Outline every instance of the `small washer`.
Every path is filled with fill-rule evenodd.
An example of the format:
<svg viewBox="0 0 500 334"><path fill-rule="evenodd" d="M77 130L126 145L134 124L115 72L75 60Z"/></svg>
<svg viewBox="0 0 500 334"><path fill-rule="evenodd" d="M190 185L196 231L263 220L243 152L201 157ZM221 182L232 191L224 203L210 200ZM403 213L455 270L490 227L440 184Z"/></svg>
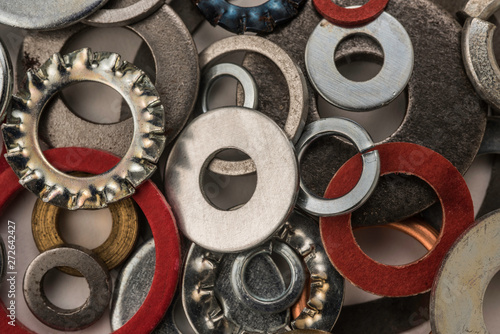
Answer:
<svg viewBox="0 0 500 334"><path fill-rule="evenodd" d="M216 81L224 77L233 77L241 84L244 92L245 98L243 103L243 107L256 110L258 102L258 88L252 75L244 68L238 65L231 63L222 63L213 66L205 71L202 75L201 85L200 89L201 93L201 108L203 113L208 112L208 102L211 90Z"/></svg>
<svg viewBox="0 0 500 334"><path fill-rule="evenodd" d="M7 148L6 159L20 179L20 183L44 201L54 205L72 210L105 208L108 204L130 196L134 193L136 188L151 176L156 169L155 165L164 149L165 144L164 123L165 113L154 85L144 73L132 64L120 61L120 56L115 53L98 52L94 53L89 49L82 49L61 57L58 53L54 55L35 72L28 70L26 87L13 97L12 109L2 129L5 144ZM102 83L115 89L122 95L130 107L135 124L132 143L126 154L118 164L103 174L86 178L77 178L63 173L52 166L43 155L38 140L38 128L40 117L47 103L57 92L71 84L83 81L90 81Z"/></svg>
<svg viewBox="0 0 500 334"><path fill-rule="evenodd" d="M370 22L377 18L384 10L390 0L370 0L362 6L356 6L356 8L350 8L342 7L329 0L313 0L313 4L318 12L329 21L339 26L352 27L361 26Z"/></svg>
<svg viewBox="0 0 500 334"><path fill-rule="evenodd" d="M8 108L10 104L13 85L13 74L12 67L9 55L4 45L0 39L0 124L4 119Z"/></svg>
<svg viewBox="0 0 500 334"><path fill-rule="evenodd" d="M111 295L111 280L105 264L91 252L82 247L69 245L47 251L37 256L27 268L24 278L24 296L27 304L32 313L42 322L48 326L60 330L79 330L87 327L99 320L108 306ZM60 266L68 266L77 270L87 279L90 295L86 302L81 306L74 309L61 309L50 302L43 291L43 280L45 275L49 270Z"/></svg>
<svg viewBox="0 0 500 334"><path fill-rule="evenodd" d="M489 333L484 321L483 312L483 301L486 290L491 280L500 269L500 211L497 210L483 217L457 240L446 256L438 273L432 290L430 306L430 317L432 332L436 334L477 333Z"/></svg>
<svg viewBox="0 0 500 334"><path fill-rule="evenodd" d="M367 25L357 28L344 28L336 26L326 20L322 20L312 33L306 46L305 57L306 66L311 82L321 96L331 104L345 110L356 111L368 111L383 107L395 99L406 87L412 74L414 62L414 56L412 42L404 27L399 21L385 11L375 20ZM335 64L334 55L339 44L348 37L357 34L366 35L375 38L380 44L384 53L384 63L379 73L372 79L362 82L355 82L348 79L339 72Z"/></svg>
<svg viewBox="0 0 500 334"><path fill-rule="evenodd" d="M182 132L173 147L166 166L165 179L165 191L176 214L180 228L189 239L207 249L219 252L238 252L254 247L268 239L287 219L295 204L299 182L298 167L294 149L290 141L278 125L266 116L254 110L238 107L227 107L213 110L198 117ZM224 211L216 208L209 203L201 188L200 179L203 171L217 153L228 148L239 149L251 157L257 167L258 181L252 198L240 208L230 211Z"/></svg>
<svg viewBox="0 0 500 334"><path fill-rule="evenodd" d="M299 163L312 142L322 136L331 135L339 135L353 142L357 148L362 153L363 165L363 171L359 180L354 188L347 194L339 198L330 199L320 198L311 193L307 188L301 178L299 196L296 204L305 211L313 215L325 217L344 214L353 211L364 203L374 191L380 177L380 162L378 151L366 152L373 148L374 144L369 134L359 125L351 120L340 118L326 118L314 122L307 125L301 138L296 146Z"/></svg>

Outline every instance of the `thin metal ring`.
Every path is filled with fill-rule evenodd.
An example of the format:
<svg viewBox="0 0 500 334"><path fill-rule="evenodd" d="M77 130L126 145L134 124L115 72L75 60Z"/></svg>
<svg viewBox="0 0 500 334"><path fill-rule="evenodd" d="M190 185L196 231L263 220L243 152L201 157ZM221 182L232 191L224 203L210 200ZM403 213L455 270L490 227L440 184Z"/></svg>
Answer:
<svg viewBox="0 0 500 334"><path fill-rule="evenodd" d="M90 49L82 49L62 57L58 54L53 55L36 73L27 71L27 87L13 97L13 106L6 123L2 127L4 141L8 151L6 159L18 176L22 185L46 202L69 210L105 208L109 203L131 196L137 187L151 176L156 169L155 164L163 151L165 145L164 124L165 113L154 85L144 73L132 64L121 61L119 54L98 52L92 53ZM73 83L83 81L94 81L110 86L119 92L127 102L131 109L135 125L132 143L126 154L118 164L110 170L102 174L86 178L79 178L67 175L54 168L44 157L38 142L38 127L40 116L46 104L54 94Z"/></svg>
<svg viewBox="0 0 500 334"><path fill-rule="evenodd" d="M306 278L302 261L291 247L284 243L280 242L271 242L270 244L256 248L238 255L233 264L231 275L231 284L236 296L246 305L259 312L274 313L283 311L291 307L300 296L304 288ZM271 255L273 253L279 254L287 263L290 269L290 282L288 287L282 295L273 299L263 299L256 296L248 290L245 281L244 275L248 262L256 256L260 254L267 254Z"/></svg>
<svg viewBox="0 0 500 334"><path fill-rule="evenodd" d="M135 244L138 234L138 219L132 199L125 199L118 202L110 204L109 208L112 218L112 229L110 235L103 244L92 250L93 253L105 263L108 270L113 269L122 263L130 254ZM33 238L37 247L40 252L44 252L50 249L66 244L59 233L58 220L61 208L45 203L38 198L33 209L31 225L32 225ZM60 270L70 275L77 276L82 274L70 267L59 267ZM88 176L88 174L80 173L74 176Z"/></svg>
<svg viewBox="0 0 500 334"><path fill-rule="evenodd" d="M500 1L496 0L468 0L464 7L458 14L464 17L469 17L476 18L484 20L488 20L494 13L500 9Z"/></svg>
<svg viewBox="0 0 500 334"><path fill-rule="evenodd" d="M335 26L326 20L321 21L311 35L307 44L305 54L305 64L312 84L323 98L331 104L343 109L353 111L367 111L379 108L390 103L406 88L413 70L414 58L412 42L407 32L400 22L388 13L384 12L377 19L365 26L358 28L344 28ZM372 79L362 82L355 82L348 79L339 72L335 63L334 56L337 47L344 39L357 34L366 35L375 38L380 44L384 52L384 63L379 73Z"/></svg>
<svg viewBox="0 0 500 334"><path fill-rule="evenodd" d="M14 80L13 75L12 67L9 55L2 41L0 39L0 124L4 119L8 108L10 104L13 85Z"/></svg>
<svg viewBox="0 0 500 334"><path fill-rule="evenodd" d="M105 264L93 253L82 247L71 245L67 245L44 252L37 256L26 269L23 286L24 297L29 308L36 318L48 326L60 330L68 330L72 331L84 329L99 320L108 306L111 295L111 279ZM56 306L46 298L43 286L43 278L48 271L59 266L68 266L77 270L86 278L90 292L90 296L83 305L74 309L63 309Z"/></svg>
<svg viewBox="0 0 500 334"><path fill-rule="evenodd" d="M290 99L290 106L284 130L290 140L294 143L299 139L305 124L307 116L309 101L309 93L307 87L306 81L302 72L290 56L284 50L268 40L260 37L252 36L234 36L218 41L212 44L200 53L199 62L202 70L214 62L221 57L239 51L245 51L258 53L270 59L281 71L284 76L288 86ZM218 159L214 159L209 165L209 169L215 173L225 175L244 175L256 172L255 166L251 160L237 161L226 161Z"/></svg>
<svg viewBox="0 0 500 334"><path fill-rule="evenodd" d="M361 6L355 6L358 8L350 8L342 7L329 0L313 0L313 4L318 12L329 21L339 26L352 27L362 26L374 20L383 12L389 1L390 0L371 0Z"/></svg>
<svg viewBox="0 0 500 334"><path fill-rule="evenodd" d="M356 123L350 120L341 118L328 118L316 121L307 125L301 138L296 146L299 163L304 156L305 152L312 142L320 137L328 135L339 135L351 141L362 154L363 164L363 171L359 180L355 187L347 194L340 198L330 199L320 198L313 194L305 185L301 177L299 194L297 202L298 206L310 214L323 217L326 216L339 215L351 212L358 208L365 203L374 190L380 177L380 159L377 151L366 152L375 146L369 134L360 126Z"/></svg>
<svg viewBox="0 0 500 334"><path fill-rule="evenodd" d="M200 87L201 95L201 108L203 113L209 111L208 106L208 102L211 90L216 81L224 77L233 77L241 84L245 95L243 106L250 109L256 109L258 104L258 88L252 75L244 68L238 65L230 63L221 63L211 67L203 73Z"/></svg>
<svg viewBox="0 0 500 334"><path fill-rule="evenodd" d="M199 116L185 128L172 148L165 170L165 191L175 210L179 226L186 237L207 249L222 252L233 252L242 251L254 247L268 239L280 225L284 224L295 204L299 179L297 161L292 144L276 123L257 111L239 107L227 107L214 110ZM230 211L223 211L216 208L209 203L201 189L200 180L203 171L215 155L226 148L235 148L241 150L253 159L258 170L258 181L253 196L243 207Z"/></svg>
<svg viewBox="0 0 500 334"><path fill-rule="evenodd" d="M495 211L482 218L455 242L443 261L432 290L430 306L430 317L432 332L438 334L465 333L489 333L484 321L483 310L483 301L486 290L491 280L500 268L500 211Z"/></svg>
<svg viewBox="0 0 500 334"><path fill-rule="evenodd" d="M129 6L121 8L107 9L102 8L89 17L83 20L85 24L98 27L104 27L123 26L135 23L145 18L162 6L165 2L165 0L137 0L135 3Z"/></svg>
<svg viewBox="0 0 500 334"><path fill-rule="evenodd" d="M159 190L149 179L142 185L132 197L141 209L150 225L155 242L156 254L155 262L164 264L155 267L155 273L150 291L141 307L129 321L113 334L124 334L150 333L161 320L173 298L177 284L181 261L179 236L172 211ZM93 174L98 174L110 169L119 162L119 158L105 152L84 148L61 148L48 150L44 152L48 160L62 171L80 171ZM9 169L0 174L0 184L2 184L2 192L0 192L0 212L23 189L13 171ZM16 319L16 327L9 325L5 307L0 300L0 332L15 334L34 334Z"/></svg>
<svg viewBox="0 0 500 334"><path fill-rule="evenodd" d="M458 170L447 160L439 154L425 147L409 143L388 143L374 147L379 151L381 162L381 175L400 173L417 176L433 187L443 207L443 224L439 238L432 250L420 259L410 264L401 266L389 266L374 261L361 250L354 237L351 225L351 214L320 219L321 236L331 262L341 274L355 285L364 290L378 295L396 297L409 296L429 291L445 255L456 240L474 221L474 213L472 200L467 185ZM335 197L349 191L355 183L355 175L359 175L362 169L361 160L359 155L349 160L336 174L329 185L325 197ZM421 156L421 160L412 162L409 158L416 155Z"/></svg>
<svg viewBox="0 0 500 334"><path fill-rule="evenodd" d="M307 0L270 0L260 5L251 7L242 7L232 4L227 0L198 0L196 3L198 7L207 20L213 25L218 25L231 32L238 34L242 34L246 32L268 33L273 31L275 26L287 21L294 17L298 12L298 8Z"/></svg>

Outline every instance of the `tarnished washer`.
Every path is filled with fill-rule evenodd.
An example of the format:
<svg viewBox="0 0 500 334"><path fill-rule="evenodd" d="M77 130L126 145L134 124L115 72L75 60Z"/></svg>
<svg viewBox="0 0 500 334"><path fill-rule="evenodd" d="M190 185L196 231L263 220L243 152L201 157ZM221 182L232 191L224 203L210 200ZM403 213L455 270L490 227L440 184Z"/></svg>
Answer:
<svg viewBox="0 0 500 334"><path fill-rule="evenodd" d="M154 60L154 67L156 71L155 85L165 110L165 133L167 137L167 143L171 142L183 128L194 107L199 85L198 53L191 35L179 16L169 6L165 5L149 17L133 25L126 27L141 37L151 50ZM115 124L95 124L82 119L69 110L60 97L55 97L47 106L39 130L41 138L52 147L79 147L83 141L89 147L104 150L120 156L125 156L131 141L134 125L133 119L128 119ZM24 39L17 70L17 86L21 86L24 73L30 68L35 69L34 62L47 59L54 53L61 50L69 39L77 33L90 28L82 23L63 30L48 32L30 32ZM177 84L181 74L183 84ZM127 61L134 63L133 58Z"/></svg>
<svg viewBox="0 0 500 334"><path fill-rule="evenodd" d="M165 4L165 0L136 0L132 3L125 7L117 8L102 8L92 15L83 21L86 24L94 26L110 27L111 26L123 26L135 23L143 19L151 14L163 5ZM113 3L120 2L120 0L116 1L109 1Z"/></svg>
<svg viewBox="0 0 500 334"><path fill-rule="evenodd" d="M238 65L230 63L222 63L212 66L203 73L200 87L201 97L201 104L202 112L204 113L208 111L208 103L211 89L217 80L224 77L233 77L241 84L245 93L245 100L242 106L251 109L256 109L258 102L258 89L252 75L244 68Z"/></svg>
<svg viewBox="0 0 500 334"><path fill-rule="evenodd" d="M156 169L155 165L165 147L164 124L165 113L153 84L145 74L132 64L120 61L120 55L113 53L93 52L89 49L83 49L61 57L58 53L54 55L36 72L28 71L26 88L13 97L12 110L9 114L6 123L2 125L3 138L8 151L6 159L20 179L20 183L44 201L54 205L72 210L79 209L102 208L111 203L132 195L137 187L151 176ZM111 87L119 92L127 102L131 109L134 121L134 136L131 146L122 160L110 170L102 174L86 178L79 178L68 175L54 168L43 155L38 140L38 124L45 105L55 93L73 83L83 81L92 81L101 83Z"/></svg>
<svg viewBox="0 0 500 334"><path fill-rule="evenodd" d="M9 55L2 41L0 39L0 124L4 119L8 108L10 104L13 85L14 80L13 75L12 67Z"/></svg>
<svg viewBox="0 0 500 334"><path fill-rule="evenodd" d="M31 312L42 322L48 326L60 330L78 330L88 327L100 318L108 306L111 295L111 279L104 263L91 252L82 247L69 245L47 251L37 256L30 264L26 270L23 286L24 297ZM61 309L50 302L43 291L43 278L49 270L61 266L69 266L79 271L87 280L90 292L90 296L82 306L74 309Z"/></svg>
<svg viewBox="0 0 500 334"><path fill-rule="evenodd" d="M204 248L221 252L234 252L246 250L259 244L266 240L285 222L295 205L299 181L297 161L293 146L283 131L269 118L256 111L239 107L228 107L213 110L198 117L188 125L178 138L172 149L166 166L165 177L165 191L176 214L179 226L184 235ZM243 207L230 211L223 211L212 206L208 201L201 188L200 177L206 167L217 153L228 148L239 149L252 158L256 165L259 179L253 196Z"/></svg>
<svg viewBox="0 0 500 334"><path fill-rule="evenodd" d="M62 2L58 0L35 1L31 0L2 0L0 3L0 23L14 27L25 29L48 30L62 28L75 23L79 21L93 13L106 3L107 0L83 0L67 2Z"/></svg>
<svg viewBox="0 0 500 334"><path fill-rule="evenodd" d="M234 36L218 41L212 44L200 53L200 67L202 70L216 61L221 57L239 51L245 51L257 53L267 57L270 60L279 68L284 76L288 86L290 101L288 115L284 128L285 132L291 141L295 143L299 139L306 120L308 110L309 98L309 94L305 78L302 72L289 55L282 49L275 44L263 38L254 36ZM209 164L209 169L213 172L225 175L242 175L255 172L255 166L251 160L237 161L224 161L219 159L215 159Z"/></svg>
<svg viewBox="0 0 500 334"><path fill-rule="evenodd" d="M465 5L461 11L458 13L463 16L482 19L482 20L486 20L490 18L494 13L500 9L500 1L496 0L470 0L465 3Z"/></svg>
<svg viewBox="0 0 500 334"><path fill-rule="evenodd" d="M357 111L367 111L383 107L395 99L405 89L413 71L414 58L412 42L407 32L400 22L388 13L384 12L372 22L359 28L344 28L334 25L326 20L321 21L311 35L305 51L305 58L306 66L311 82L321 96L330 103L344 110ZM362 82L355 82L348 79L339 72L335 63L334 55L340 43L347 38L357 34L366 35L372 37L378 41L383 49L384 59L383 65L379 73L372 79Z"/></svg>
<svg viewBox="0 0 500 334"><path fill-rule="evenodd" d="M495 211L482 218L457 240L446 256L438 273L431 293L430 316L432 332L436 334L469 333L489 333L484 322L483 311L483 301L486 290L491 280L500 268L500 211Z"/></svg>
<svg viewBox="0 0 500 334"><path fill-rule="evenodd" d="M370 135L360 126L356 123L350 120L341 118L329 118L316 121L307 125L302 136L296 146L299 163L303 157L305 152L312 142L322 136L331 135L339 135L351 141L362 154L363 166L363 171L359 180L354 188L347 194L339 198L331 199L320 198L311 193L304 183L301 177L299 196L298 195L297 205L308 213L318 216L328 216L339 215L351 212L363 205L375 189L380 177L380 161L377 149L367 153L374 145Z"/></svg>

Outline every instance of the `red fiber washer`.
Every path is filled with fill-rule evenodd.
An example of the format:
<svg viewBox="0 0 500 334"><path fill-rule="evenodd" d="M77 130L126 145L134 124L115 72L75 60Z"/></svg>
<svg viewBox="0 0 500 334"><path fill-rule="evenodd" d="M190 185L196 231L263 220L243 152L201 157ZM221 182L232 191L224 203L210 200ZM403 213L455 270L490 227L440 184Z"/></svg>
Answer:
<svg viewBox="0 0 500 334"><path fill-rule="evenodd" d="M376 19L384 10L387 5L389 0L370 0L364 5L357 8L348 8L342 7L336 4L331 0L312 0L317 11L330 22L336 25L346 27L355 27L364 25Z"/></svg>

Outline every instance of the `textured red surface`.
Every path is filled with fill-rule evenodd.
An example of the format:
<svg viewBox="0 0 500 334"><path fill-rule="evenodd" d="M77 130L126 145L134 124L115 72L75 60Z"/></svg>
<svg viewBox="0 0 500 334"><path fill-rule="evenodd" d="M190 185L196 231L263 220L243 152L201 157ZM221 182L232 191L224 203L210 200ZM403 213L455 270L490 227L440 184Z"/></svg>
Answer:
<svg viewBox="0 0 500 334"><path fill-rule="evenodd" d="M443 226L436 244L426 256L410 264L399 266L384 265L373 260L364 253L356 242L351 227L351 214L334 217L320 218L321 236L331 262L343 276L355 285L364 290L378 295L396 297L413 295L429 291L443 259L450 248L457 239L474 221L473 203L467 186L462 176L454 166L440 154L419 145L407 143L387 143L373 148L379 151L381 162L381 175L392 174L415 175L429 184L437 193L443 208ZM336 174L331 181L325 194L325 198L338 198L350 190L358 182L363 164L359 154L348 161Z"/></svg>
<svg viewBox="0 0 500 334"><path fill-rule="evenodd" d="M312 0L317 11L326 19L332 23L339 26L350 27L355 27L364 25L376 19L384 10L387 5L389 0L371 0L364 5L358 8L348 8L342 7L336 4L331 0Z"/></svg>
<svg viewBox="0 0 500 334"><path fill-rule="evenodd" d="M2 173L5 169L10 168L4 156L7 152L5 147L6 146L2 145L2 149L0 155L0 173Z"/></svg>
<svg viewBox="0 0 500 334"><path fill-rule="evenodd" d="M155 242L156 252L156 263L155 274L149 294L138 312L122 327L113 333L150 333L163 317L171 302L177 285L181 263L180 250L180 241L174 217L167 202L159 190L150 180L136 189L136 193L132 197L144 213L151 228ZM45 151L44 155L53 166L62 171L78 171L96 174L102 173L110 169L119 162L119 158L105 152L83 148L61 148ZM0 211L4 209L22 188L15 173L9 168L0 174L0 184L2 188L0 195ZM21 324L16 318L16 327L8 325L9 318L6 317L6 309L4 304L0 302L0 333L20 334L25 333L35 333Z"/></svg>

